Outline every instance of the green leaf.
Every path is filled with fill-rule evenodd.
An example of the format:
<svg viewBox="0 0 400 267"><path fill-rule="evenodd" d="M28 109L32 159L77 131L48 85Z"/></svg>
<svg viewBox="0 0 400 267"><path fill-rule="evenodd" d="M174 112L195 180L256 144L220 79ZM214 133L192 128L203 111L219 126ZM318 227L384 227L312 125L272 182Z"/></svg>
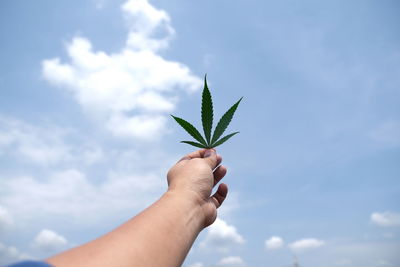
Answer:
<svg viewBox="0 0 400 267"><path fill-rule="evenodd" d="M204 88L202 94L202 105L201 110L202 124L205 136L207 143L207 145L210 145L211 137L211 133L213 121L213 106L211 94L208 88L206 76L205 75L204 84Z"/></svg>
<svg viewBox="0 0 400 267"><path fill-rule="evenodd" d="M240 132L235 132L230 134L229 134L212 144L211 147L214 148L222 144L232 137L233 136L237 134L238 133Z"/></svg>
<svg viewBox="0 0 400 267"><path fill-rule="evenodd" d="M207 146L206 142L202 136L196 128L191 124L185 120L175 116L171 115L179 125L187 131L192 137L205 146Z"/></svg>
<svg viewBox="0 0 400 267"><path fill-rule="evenodd" d="M211 143L215 143L224 132L230 123L237 108L242 99L243 98L240 98L221 118L216 127L213 135Z"/></svg>
<svg viewBox="0 0 400 267"><path fill-rule="evenodd" d="M214 133L212 133L213 123L213 103L211 93L208 87L207 82L207 75L205 75L204 80L204 88L202 93L201 114L202 124L205 138L203 137L199 131L191 124L185 120L181 118L171 115L179 125L185 129L197 142L189 141L181 141L181 143L185 143L196 147L203 148L210 148L218 146L222 144L239 132L235 132L220 138L226 129L229 125L233 117L236 110L242 99L241 97L222 117L215 128Z"/></svg>
<svg viewBox="0 0 400 267"><path fill-rule="evenodd" d="M181 143L185 143L196 147L203 148L208 148L202 144L196 142L188 141L181 141Z"/></svg>

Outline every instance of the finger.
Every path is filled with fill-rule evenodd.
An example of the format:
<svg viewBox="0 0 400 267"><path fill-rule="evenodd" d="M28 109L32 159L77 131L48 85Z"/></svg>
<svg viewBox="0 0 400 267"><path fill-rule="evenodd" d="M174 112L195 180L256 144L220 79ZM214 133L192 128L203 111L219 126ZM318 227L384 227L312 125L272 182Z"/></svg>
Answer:
<svg viewBox="0 0 400 267"><path fill-rule="evenodd" d="M219 166L215 169L215 170L213 174L214 174L214 183L213 187L214 186L226 175L227 171L226 167L221 165Z"/></svg>
<svg viewBox="0 0 400 267"><path fill-rule="evenodd" d="M202 158L206 149L200 149L202 150L198 150L190 153L181 158L178 162L184 161L185 160L189 160L195 158Z"/></svg>
<svg viewBox="0 0 400 267"><path fill-rule="evenodd" d="M204 154L207 150L208 149L202 149L195 151L188 154L181 158L178 162L185 160L188 160L196 158L203 158Z"/></svg>
<svg viewBox="0 0 400 267"><path fill-rule="evenodd" d="M218 208L222 205L222 204L226 198L228 191L228 187L226 184L222 183L219 186L217 191L211 198L213 202L217 209Z"/></svg>
<svg viewBox="0 0 400 267"><path fill-rule="evenodd" d="M221 156L216 154L216 150L214 149L201 149L188 154L180 159L178 162L178 163L184 161L193 159L198 158L204 158L210 167L210 168L214 170L222 161L222 157Z"/></svg>
<svg viewBox="0 0 400 267"><path fill-rule="evenodd" d="M215 149L208 149L204 151L203 152L203 158L213 171L217 166L219 160ZM222 161L222 158L221 159Z"/></svg>
<svg viewBox="0 0 400 267"><path fill-rule="evenodd" d="M222 161L222 157L218 154L217 155L217 166L213 169L213 173L218 169Z"/></svg>
<svg viewBox="0 0 400 267"><path fill-rule="evenodd" d="M221 164L222 160L222 155L221 157L218 153L217 156L217 166Z"/></svg>
<svg viewBox="0 0 400 267"><path fill-rule="evenodd" d="M179 163L186 160L190 160L191 158L187 155L183 157L179 160L178 161L177 163Z"/></svg>

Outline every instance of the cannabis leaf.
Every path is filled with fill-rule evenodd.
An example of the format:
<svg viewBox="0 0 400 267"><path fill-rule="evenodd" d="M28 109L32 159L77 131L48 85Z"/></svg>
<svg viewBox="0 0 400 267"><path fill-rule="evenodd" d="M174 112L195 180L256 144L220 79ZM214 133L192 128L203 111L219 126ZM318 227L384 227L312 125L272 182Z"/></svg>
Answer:
<svg viewBox="0 0 400 267"><path fill-rule="evenodd" d="M207 78L205 75L204 82L204 88L202 94L201 116L203 129L204 134L205 138L201 135L199 131L191 124L185 120L181 118L171 115L173 119L193 137L197 142L189 141L181 141L181 143L185 143L196 147L203 148L213 148L218 146L222 144L235 135L240 132L232 133L220 138L230 123L234 115L234 114L242 99L242 97L222 116L217 125L212 135L213 117L213 104L211 94L208 87L207 82Z"/></svg>
<svg viewBox="0 0 400 267"><path fill-rule="evenodd" d="M208 144L210 143L211 135L213 120L213 104L211 94L208 88L207 83L206 77L205 75L204 84L204 88L202 94L202 106L201 108L202 122L204 133L205 136Z"/></svg>

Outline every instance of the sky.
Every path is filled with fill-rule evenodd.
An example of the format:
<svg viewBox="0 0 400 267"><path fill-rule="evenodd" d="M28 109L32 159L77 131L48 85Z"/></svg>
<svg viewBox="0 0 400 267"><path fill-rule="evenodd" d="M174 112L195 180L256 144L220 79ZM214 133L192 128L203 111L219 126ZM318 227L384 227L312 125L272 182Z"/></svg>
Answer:
<svg viewBox="0 0 400 267"><path fill-rule="evenodd" d="M335 1L288 1L222 0L216 1L143 0L26 1L3 0L0 6L0 265L24 259L40 259L91 240L112 229L139 212L160 197L166 189L166 172L177 160L195 149L179 142L189 137L168 115L181 116L200 128L200 102L205 73L213 97L215 116L219 117L242 96L242 101L228 130L241 132L217 149L229 171L223 181L229 185L229 194L216 222L200 234L183 265L189 267L226 266L252 266L288 267L297 262L302 267L369 266L373 267L400 266L400 57L400 3L396 1L341 0Z"/></svg>

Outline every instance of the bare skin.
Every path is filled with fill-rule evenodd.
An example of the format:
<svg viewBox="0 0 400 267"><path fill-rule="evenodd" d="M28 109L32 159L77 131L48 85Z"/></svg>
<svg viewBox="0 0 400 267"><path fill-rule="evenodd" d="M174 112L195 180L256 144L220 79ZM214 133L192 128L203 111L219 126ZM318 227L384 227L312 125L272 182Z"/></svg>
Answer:
<svg viewBox="0 0 400 267"><path fill-rule="evenodd" d="M136 266L146 267L155 266L181 266L189 250L200 231L214 222L217 216L217 210L227 196L228 188L226 184L221 183L216 193L211 196L212 188L225 176L227 169L221 165L217 167L223 159L213 149L196 151L185 156L170 169L167 176L168 190L155 203L131 219L114 230L95 240L49 258L45 261L57 267L76 266L100 267L105 266L131 267Z"/></svg>

